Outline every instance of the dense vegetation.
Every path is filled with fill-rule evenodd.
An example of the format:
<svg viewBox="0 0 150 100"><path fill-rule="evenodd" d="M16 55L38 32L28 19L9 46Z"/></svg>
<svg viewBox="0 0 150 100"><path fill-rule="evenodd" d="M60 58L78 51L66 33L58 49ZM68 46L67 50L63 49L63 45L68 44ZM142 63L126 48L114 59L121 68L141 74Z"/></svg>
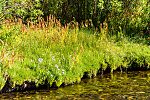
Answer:
<svg viewBox="0 0 150 100"><path fill-rule="evenodd" d="M104 71L109 67L111 72L117 69L123 70L124 69L132 69L130 68L139 69L137 68L149 69L150 63L150 54L149 37L148 39L150 24L150 4L149 0L127 0L126 2L123 0L55 0L52 1L50 0L23 0L0 0L0 17L1 21L0 34L0 89L5 85L6 80L10 79L13 84L12 86L23 84L26 81L32 82L31 81L35 82L37 86L40 84L44 84L47 80L51 87L54 82L59 87L62 83L67 84L76 82L80 82L81 79L86 73L89 77L96 76L96 74ZM141 38L138 39L132 36L133 35Z"/></svg>
<svg viewBox="0 0 150 100"><path fill-rule="evenodd" d="M98 28L99 31L100 29L100 25L101 23L101 27L107 27L110 33L113 34L121 30L125 33L129 35L141 34L142 31L146 32L149 30L150 26L150 1L148 0L125 0L127 1L121 0L22 0L0 0L0 4L1 6L0 10L1 14L1 19L6 18L21 18L25 24L28 21L32 21L37 22L38 19L43 18L46 22L48 19L46 18L50 15L54 15L57 19L59 19L62 25L66 25L67 23L74 22L78 22L78 26L81 27L94 27Z"/></svg>

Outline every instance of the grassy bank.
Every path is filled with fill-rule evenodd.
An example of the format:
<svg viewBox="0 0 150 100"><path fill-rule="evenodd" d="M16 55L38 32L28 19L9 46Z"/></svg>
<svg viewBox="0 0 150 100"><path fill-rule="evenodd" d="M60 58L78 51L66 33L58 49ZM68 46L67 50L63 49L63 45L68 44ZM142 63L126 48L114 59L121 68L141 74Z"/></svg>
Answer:
<svg viewBox="0 0 150 100"><path fill-rule="evenodd" d="M4 86L7 78L10 77L14 87L17 84L21 84L25 81L30 81L28 82L34 81L38 87L39 84L44 84L45 80L47 80L51 87L52 83L56 82L57 86L59 86L63 83L68 84L75 82L79 82L83 76L86 71L89 76L96 75L99 71L99 69L106 70L107 67L110 67L112 72L118 68L127 68L132 67L136 68L141 67L148 69L150 64L150 46L140 43L133 42L122 36L123 33L119 33L118 37L118 41L116 37L107 37L104 29L99 35L95 35L92 30L82 29L81 30L75 29L70 29L67 27L61 27L59 22L55 23L49 22L49 24L46 28L44 25L44 22L42 22L37 25L32 25L30 22L30 27L25 26L20 23L5 22L0 29L0 89Z"/></svg>

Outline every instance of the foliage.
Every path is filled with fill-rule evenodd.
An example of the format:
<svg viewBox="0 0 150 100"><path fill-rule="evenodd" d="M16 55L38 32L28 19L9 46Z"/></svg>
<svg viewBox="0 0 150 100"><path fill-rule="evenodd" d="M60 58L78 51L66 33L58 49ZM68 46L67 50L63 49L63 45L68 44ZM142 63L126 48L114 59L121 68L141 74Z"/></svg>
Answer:
<svg viewBox="0 0 150 100"><path fill-rule="evenodd" d="M149 33L150 13L150 4L149 0L126 0L128 1L120 0L33 0L23 0L25 1L19 0L0 0L0 5L2 5L0 9L1 14L0 15L1 17L4 16L3 18L21 18L26 25L27 21L31 21L36 22L42 17L45 21L48 21L48 16L51 15L55 16L55 17L61 21L61 24L65 26L67 24L73 22L78 22L78 26L81 28L82 27L94 27L100 31L102 30L102 28L107 29L109 34L116 34L120 31L123 31L123 33L130 35L145 33L147 35L146 33Z"/></svg>
<svg viewBox="0 0 150 100"><path fill-rule="evenodd" d="M37 17L39 17L43 15L43 12L39 9L41 9L41 5L39 0L34 1L30 0L23 0L25 1L19 0L16 1L12 0L6 0L5 3L5 4L2 11L6 19L7 18L20 18L24 20L22 21L26 21L29 20L34 21L38 19Z"/></svg>
<svg viewBox="0 0 150 100"><path fill-rule="evenodd" d="M98 6L100 10L100 12L104 12L103 16L104 15L106 14L108 16L105 16L106 23L108 24L108 28L111 33L116 33L122 30L125 33L129 35L136 34L140 33L141 32L145 29L149 27L149 25L148 25L150 17L149 16L149 5L150 5L148 0L137 0L129 1L131 0L126 1L122 0L110 0L112 1L106 0L99 0L99 4ZM106 5L106 2L110 2L108 3ZM102 18L101 16L100 19Z"/></svg>

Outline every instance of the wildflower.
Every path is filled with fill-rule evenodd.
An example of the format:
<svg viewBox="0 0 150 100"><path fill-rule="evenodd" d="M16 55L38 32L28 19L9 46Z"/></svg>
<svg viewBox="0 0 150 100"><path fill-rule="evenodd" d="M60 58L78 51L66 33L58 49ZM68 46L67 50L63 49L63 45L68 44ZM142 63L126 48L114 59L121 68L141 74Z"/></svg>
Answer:
<svg viewBox="0 0 150 100"><path fill-rule="evenodd" d="M57 69L59 67L56 63L55 66Z"/></svg>
<svg viewBox="0 0 150 100"><path fill-rule="evenodd" d="M52 56L52 61L55 61L55 56Z"/></svg>
<svg viewBox="0 0 150 100"><path fill-rule="evenodd" d="M42 58L38 58L38 62L41 63L43 62L43 59Z"/></svg>
<svg viewBox="0 0 150 100"><path fill-rule="evenodd" d="M53 77L52 73L51 76L52 77Z"/></svg>
<svg viewBox="0 0 150 100"><path fill-rule="evenodd" d="M62 70L62 74L65 74L65 70L63 68Z"/></svg>
<svg viewBox="0 0 150 100"><path fill-rule="evenodd" d="M55 66L58 70L59 68L59 67L56 63Z"/></svg>

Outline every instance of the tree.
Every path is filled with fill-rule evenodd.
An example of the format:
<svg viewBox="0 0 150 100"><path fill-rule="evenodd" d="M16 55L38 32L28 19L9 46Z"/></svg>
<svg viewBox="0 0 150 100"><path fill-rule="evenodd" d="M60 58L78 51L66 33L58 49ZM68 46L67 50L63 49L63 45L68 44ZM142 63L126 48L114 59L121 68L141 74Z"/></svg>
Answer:
<svg viewBox="0 0 150 100"><path fill-rule="evenodd" d="M2 13L5 14L5 18L21 18L24 22L28 20L35 21L36 21L37 17L43 15L43 12L39 9L41 9L41 6L39 0L34 1L32 0L23 0L25 1L19 0L6 0L6 2L4 4Z"/></svg>
<svg viewBox="0 0 150 100"><path fill-rule="evenodd" d="M103 28L105 27L104 22L108 27L109 33L115 34L119 31L123 31L125 33L132 33L136 34L142 31L146 31L149 30L150 24L150 1L148 0L0 0L0 19L5 18L22 18L23 22L26 23L28 19L29 20L35 22L37 22L39 17L42 17L46 22L49 15L51 15L55 16L55 17L60 20L62 25L66 25L66 24L71 22L74 21L78 22L79 27L82 27L87 26L85 22L88 22L88 27L94 27L100 30L100 24L102 29ZM92 21L92 24L90 24L90 21Z"/></svg>

